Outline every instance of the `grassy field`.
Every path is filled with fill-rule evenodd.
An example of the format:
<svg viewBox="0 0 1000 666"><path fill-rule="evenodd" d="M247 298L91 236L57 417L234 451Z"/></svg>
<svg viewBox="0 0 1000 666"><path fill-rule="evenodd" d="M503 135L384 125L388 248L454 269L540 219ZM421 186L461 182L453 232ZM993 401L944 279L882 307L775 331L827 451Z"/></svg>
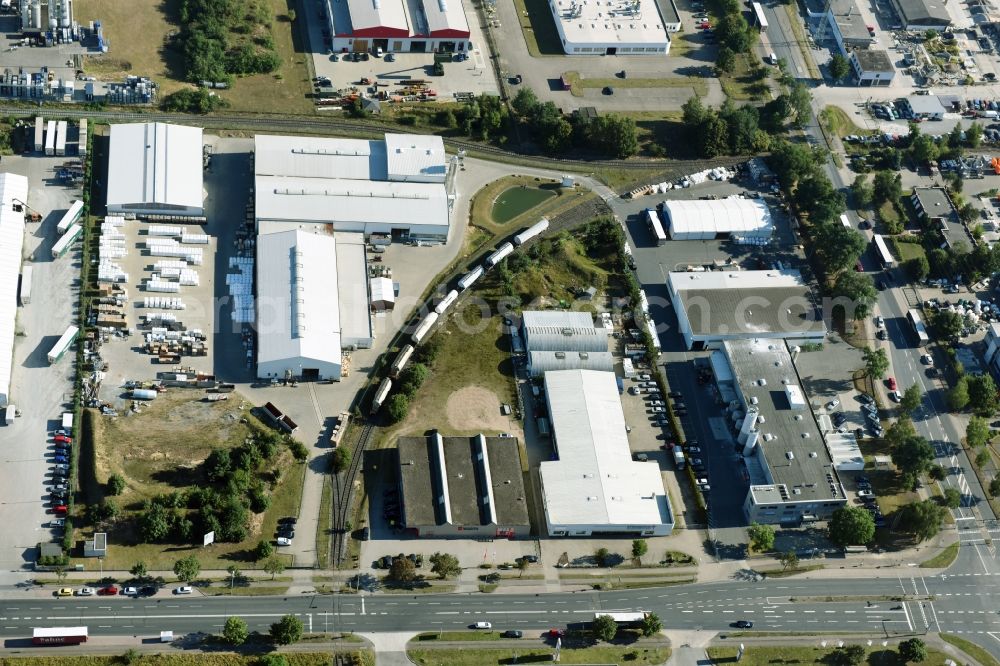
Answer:
<svg viewBox="0 0 1000 666"><path fill-rule="evenodd" d="M856 125L846 112L838 106L829 105L822 110L821 115L824 126L830 131L842 138L849 135L863 134L867 134L866 130Z"/></svg>
<svg viewBox="0 0 1000 666"><path fill-rule="evenodd" d="M939 636L945 641L960 649L976 660L982 666L1000 666L1000 662L993 655L977 644L966 639L952 634L943 633Z"/></svg>
<svg viewBox="0 0 1000 666"><path fill-rule="evenodd" d="M835 650L828 648L820 648L792 646L765 647L751 646L746 649L742 658L738 663L742 666L772 666L776 664L814 664L833 663L829 657ZM867 649L867 659L865 663L889 666L903 666L907 663L900 659L896 650L877 648L879 649ZM737 664L736 656L738 647L709 647L706 652L715 664ZM928 647L926 664L942 664L947 657L944 653Z"/></svg>
<svg viewBox="0 0 1000 666"><path fill-rule="evenodd" d="M179 30L178 18L179 0L78 0L74 4L75 17L82 25L91 20L101 20L110 45L109 53L89 56L84 59L84 70L89 74L109 80L116 80L130 74L150 77L160 85L161 97L190 86L184 79L182 58L177 50L168 47L170 36ZM286 18L288 9L295 0L268 0L273 10L272 35L283 65L273 74L239 78L231 90L220 92L234 110L263 112L308 113L313 107L306 95L312 92L303 52L297 48L292 32L293 26Z"/></svg>
<svg viewBox="0 0 1000 666"><path fill-rule="evenodd" d="M530 647L519 649L491 649L467 648L450 650L440 649L425 650L415 649L408 650L407 654L413 662L422 666L486 666L516 663L526 664L530 663L551 662L554 649ZM670 656L670 648L608 647L568 648L564 646L560 653L560 664L617 664L626 663L638 666L650 666L664 664Z"/></svg>
<svg viewBox="0 0 1000 666"><path fill-rule="evenodd" d="M911 259L921 257L926 258L926 252L920 243L899 242L896 238L893 239L893 248L902 263Z"/></svg>
<svg viewBox="0 0 1000 666"><path fill-rule="evenodd" d="M129 569L135 561L144 560L150 569L171 568L174 561L189 553L173 544L140 544L135 524L128 516L141 509L143 501L206 483L199 466L213 448L231 448L242 443L260 424L241 407L242 397L233 393L229 401L201 402L199 392L172 389L162 394L138 415L98 421L93 468L97 482L103 483L115 472L125 477L126 489L116 500L126 516L111 525L109 539L114 544L104 562L104 569ZM205 548L191 546L205 568L224 568L230 564L247 565L247 551L262 538L270 538L281 515L297 515L305 469L302 464L295 463L288 448L282 445L269 467L281 470L280 481L271 489L271 506L262 514L250 514L250 536L242 543L217 543ZM86 562L87 569L97 569L99 563L92 560Z"/></svg>
<svg viewBox="0 0 1000 666"><path fill-rule="evenodd" d="M708 94L708 87L706 82L702 79L695 77L634 78L621 79L617 78L582 78L579 72L570 71L563 74L571 87L570 93L581 98L584 88L601 89L609 86L615 88L692 88L697 96L704 96Z"/></svg>
<svg viewBox="0 0 1000 666"><path fill-rule="evenodd" d="M519 272L514 281L515 289L522 302L543 301L572 301L577 290L593 286L602 292L608 287L611 273L589 256L580 241L572 237L556 238L540 242L542 251L548 252L548 256L527 266Z"/></svg>
<svg viewBox="0 0 1000 666"><path fill-rule="evenodd" d="M720 84L728 99L735 101L762 100L770 98L770 87L768 81L768 69L761 64L757 55L740 54L735 57L735 66L733 72L725 74L719 78Z"/></svg>
<svg viewBox="0 0 1000 666"><path fill-rule="evenodd" d="M259 663L259 656L250 654L220 653L173 654L169 653L142 655L129 662L133 666L254 666ZM72 656L67 654L57 656L23 657L6 659L6 663L15 663L21 666L117 666L123 663L122 658L117 655ZM282 654L290 666L328 666L331 660L330 653L287 652Z"/></svg>
<svg viewBox="0 0 1000 666"><path fill-rule="evenodd" d="M560 189L557 182L530 176L507 176L487 184L475 194L470 206L470 218L474 226L483 228L495 234L508 233L514 230L522 223L537 221L543 211L555 205L560 197L551 197L502 223L496 223L493 214L495 205L499 197L509 189L518 187L541 188L550 188L558 193Z"/></svg>
<svg viewBox="0 0 1000 666"><path fill-rule="evenodd" d="M955 542L947 547L939 554L919 564L920 568L944 568L949 566L953 563L957 556L959 551L959 543Z"/></svg>

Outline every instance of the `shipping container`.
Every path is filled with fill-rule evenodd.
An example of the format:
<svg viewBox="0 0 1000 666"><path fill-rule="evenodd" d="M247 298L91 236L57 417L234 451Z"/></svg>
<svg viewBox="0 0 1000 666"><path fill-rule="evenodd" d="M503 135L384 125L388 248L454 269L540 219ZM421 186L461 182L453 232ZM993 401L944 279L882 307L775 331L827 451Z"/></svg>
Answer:
<svg viewBox="0 0 1000 666"><path fill-rule="evenodd" d="M458 290L451 290L434 308L434 312L440 315L444 313L456 300L458 296Z"/></svg>
<svg viewBox="0 0 1000 666"><path fill-rule="evenodd" d="M45 146L44 135L45 122L43 117L39 116L35 119L34 142L34 152L42 152Z"/></svg>
<svg viewBox="0 0 1000 666"><path fill-rule="evenodd" d="M88 627L62 627L58 628L33 628L32 644L36 645L73 645L86 642L88 638Z"/></svg>
<svg viewBox="0 0 1000 666"><path fill-rule="evenodd" d="M79 335L79 329L75 326L70 325L47 354L47 359L50 364L54 364L60 360Z"/></svg>
<svg viewBox="0 0 1000 666"><path fill-rule="evenodd" d="M55 154L56 128L56 121L52 120L48 120L46 125L45 146L45 154L51 156Z"/></svg>
<svg viewBox="0 0 1000 666"><path fill-rule="evenodd" d="M467 289L484 274L484 268L478 265L476 268L461 278L458 282L458 286L463 291Z"/></svg>
<svg viewBox="0 0 1000 666"><path fill-rule="evenodd" d="M33 270L31 265L25 265L22 270L19 294L21 304L25 305L30 304L32 280L32 272Z"/></svg>
<svg viewBox="0 0 1000 666"><path fill-rule="evenodd" d="M131 398L139 400L153 400L157 397L157 393L155 390L141 389L134 389L131 394Z"/></svg>
<svg viewBox="0 0 1000 666"><path fill-rule="evenodd" d="M412 335L413 344L420 344L427 336L439 317L438 313L431 311L425 317L417 326Z"/></svg>
<svg viewBox="0 0 1000 666"><path fill-rule="evenodd" d="M70 226L68 230L60 237L51 250L53 259L57 259L63 256L69 250L72 245L82 234L83 229L80 225L76 224Z"/></svg>
<svg viewBox="0 0 1000 666"><path fill-rule="evenodd" d="M485 263L488 268L492 268L506 257L513 252L514 247L509 241L497 247L496 251L495 251L486 258Z"/></svg>
<svg viewBox="0 0 1000 666"><path fill-rule="evenodd" d="M55 155L60 156L65 155L65 151L68 127L68 123L65 119L57 122L55 150Z"/></svg>
<svg viewBox="0 0 1000 666"><path fill-rule="evenodd" d="M88 123L87 119L80 119L79 124L78 155L83 156L87 156L88 130Z"/></svg>
<svg viewBox="0 0 1000 666"><path fill-rule="evenodd" d="M57 230L59 234L64 234L74 224L78 222L83 212L84 202L81 200L76 200L66 212L57 225Z"/></svg>
<svg viewBox="0 0 1000 666"><path fill-rule="evenodd" d="M514 237L514 244L519 246L548 229L549 225L549 220L543 217L539 222L526 229Z"/></svg>
<svg viewBox="0 0 1000 666"><path fill-rule="evenodd" d="M387 378L382 381L373 398L370 412L372 415L377 414L380 409L387 399L392 387L392 380Z"/></svg>

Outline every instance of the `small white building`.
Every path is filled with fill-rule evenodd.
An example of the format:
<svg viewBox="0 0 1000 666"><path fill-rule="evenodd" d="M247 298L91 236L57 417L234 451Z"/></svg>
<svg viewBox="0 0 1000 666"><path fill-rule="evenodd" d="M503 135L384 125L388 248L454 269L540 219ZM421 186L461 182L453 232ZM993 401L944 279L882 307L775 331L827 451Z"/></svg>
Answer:
<svg viewBox="0 0 1000 666"><path fill-rule="evenodd" d="M107 182L107 214L157 215L183 217L203 217L204 211L202 128L159 123L111 124Z"/></svg>
<svg viewBox="0 0 1000 666"><path fill-rule="evenodd" d="M545 375L545 394L552 425L552 440L558 459L541 463L539 470L547 532L549 536L593 536L608 535L663 536L671 534L674 523L671 506L657 462L634 462L630 451L625 422L614 373L585 370L548 371Z"/></svg>
<svg viewBox="0 0 1000 666"><path fill-rule="evenodd" d="M890 85L895 76L895 70L887 51L876 49L868 50L855 50L851 52L849 61L859 86L886 86Z"/></svg>
<svg viewBox="0 0 1000 666"><path fill-rule="evenodd" d="M727 198L715 200L669 200L663 202L663 216L669 227L667 232L672 240L705 240L739 238L768 239L773 235L774 227L770 210L764 201L759 199Z"/></svg>
<svg viewBox="0 0 1000 666"><path fill-rule="evenodd" d="M661 14L661 8L655 0L636 0L604 3L592 0L549 0L549 4L564 52L569 55L666 55L669 51L671 43L666 22ZM668 23L679 31L679 19ZM671 0L665 0L665 7L672 8Z"/></svg>
<svg viewBox="0 0 1000 666"><path fill-rule="evenodd" d="M370 278L369 284L370 302L372 311L390 311L394 309L395 301L395 292L392 280L385 277Z"/></svg>

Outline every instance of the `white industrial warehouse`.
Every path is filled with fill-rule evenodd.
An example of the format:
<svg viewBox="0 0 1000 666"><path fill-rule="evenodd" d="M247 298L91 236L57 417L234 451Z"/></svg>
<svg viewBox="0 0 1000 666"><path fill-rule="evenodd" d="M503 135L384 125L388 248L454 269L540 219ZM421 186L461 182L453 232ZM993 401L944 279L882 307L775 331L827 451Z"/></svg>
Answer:
<svg viewBox="0 0 1000 666"><path fill-rule="evenodd" d="M522 332L527 352L607 352L609 331L602 327L595 327L592 315L587 312L554 310L524 311L522 315Z"/></svg>
<svg viewBox="0 0 1000 666"><path fill-rule="evenodd" d="M752 271L675 272L668 273L667 286L687 348L693 350L719 348L724 341L750 338L822 340L828 331L815 302L815 294L797 270L762 270Z"/></svg>
<svg viewBox="0 0 1000 666"><path fill-rule="evenodd" d="M257 237L257 329L258 341L257 376L263 378L340 379L342 370L342 351L355 347L370 347L373 340L369 310L363 237L353 233L334 236L293 229Z"/></svg>
<svg viewBox="0 0 1000 666"><path fill-rule="evenodd" d="M667 33L668 27L655 0L615 0L608 2L600 2L592 0L549 0L549 4L564 52L569 55L612 55L621 54L644 55L665 55L669 52L671 41Z"/></svg>
<svg viewBox="0 0 1000 666"><path fill-rule="evenodd" d="M162 123L111 124L107 182L107 210L109 214L126 214L186 217L203 217L204 211L202 128Z"/></svg>
<svg viewBox="0 0 1000 666"><path fill-rule="evenodd" d="M21 265L24 234L24 211L14 209L15 202L27 202L29 189L28 180L25 176L8 173L0 173L0 406L6 406L9 402L17 312L18 277Z"/></svg>
<svg viewBox="0 0 1000 666"><path fill-rule="evenodd" d="M548 371L544 378L546 399L552 424L552 439L559 459L540 463L540 475L548 536L587 536L604 534L653 536L670 535L674 524L670 502L664 487L658 463L632 461L625 422L614 373L585 370Z"/></svg>
<svg viewBox="0 0 1000 666"><path fill-rule="evenodd" d="M672 200L663 202L663 214L668 227L668 233L673 240L752 239L769 239L774 231L774 227L770 211L764 201L758 199L729 198L714 200Z"/></svg>
<svg viewBox="0 0 1000 666"><path fill-rule="evenodd" d="M259 234L266 234L293 228L343 231L386 234L412 240L447 241L452 197L447 188L449 162L440 136L385 134L385 141L333 138L259 135L255 136L255 215Z"/></svg>

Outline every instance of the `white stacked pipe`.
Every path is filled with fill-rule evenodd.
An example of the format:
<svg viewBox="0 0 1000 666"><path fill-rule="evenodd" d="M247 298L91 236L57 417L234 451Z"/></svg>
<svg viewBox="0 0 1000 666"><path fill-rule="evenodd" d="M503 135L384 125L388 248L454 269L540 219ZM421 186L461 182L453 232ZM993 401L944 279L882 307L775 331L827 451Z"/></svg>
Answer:
<svg viewBox="0 0 1000 666"><path fill-rule="evenodd" d="M183 269L187 267L187 263L185 261L173 260L161 260L154 263L154 270L162 273L165 269Z"/></svg>
<svg viewBox="0 0 1000 666"><path fill-rule="evenodd" d="M99 255L101 260L108 259L119 259L125 257L127 253L126 248L116 247L107 247L103 246L99 248Z"/></svg>
<svg viewBox="0 0 1000 666"><path fill-rule="evenodd" d="M159 308L171 310L181 310L185 309L185 305L181 298L174 297L150 296L139 301L138 306L148 308Z"/></svg>
<svg viewBox="0 0 1000 666"><path fill-rule="evenodd" d="M120 227L124 226L125 222L125 218L122 216L105 216L103 224L112 227Z"/></svg>
<svg viewBox="0 0 1000 666"><path fill-rule="evenodd" d="M181 268L165 268L158 273L162 279L176 279L180 277L181 272Z"/></svg>
<svg viewBox="0 0 1000 666"><path fill-rule="evenodd" d="M200 283L198 272L191 270L181 270L179 273L179 281L182 286L198 286Z"/></svg>
<svg viewBox="0 0 1000 666"><path fill-rule="evenodd" d="M160 312L154 312L152 313L148 313L144 315L147 322L151 322L155 321L160 322L165 322L176 323L177 319L176 315L172 313Z"/></svg>
<svg viewBox="0 0 1000 666"><path fill-rule="evenodd" d="M186 233L181 235L181 244L209 244L209 236L206 234L188 234Z"/></svg>
<svg viewBox="0 0 1000 666"><path fill-rule="evenodd" d="M176 226L158 225L153 225L148 228L148 235L156 237L174 237L181 236L184 231L181 227Z"/></svg>
<svg viewBox="0 0 1000 666"><path fill-rule="evenodd" d="M178 283L165 281L157 279L149 279L144 282L145 290L151 292L174 293L179 293L180 289L180 285Z"/></svg>

